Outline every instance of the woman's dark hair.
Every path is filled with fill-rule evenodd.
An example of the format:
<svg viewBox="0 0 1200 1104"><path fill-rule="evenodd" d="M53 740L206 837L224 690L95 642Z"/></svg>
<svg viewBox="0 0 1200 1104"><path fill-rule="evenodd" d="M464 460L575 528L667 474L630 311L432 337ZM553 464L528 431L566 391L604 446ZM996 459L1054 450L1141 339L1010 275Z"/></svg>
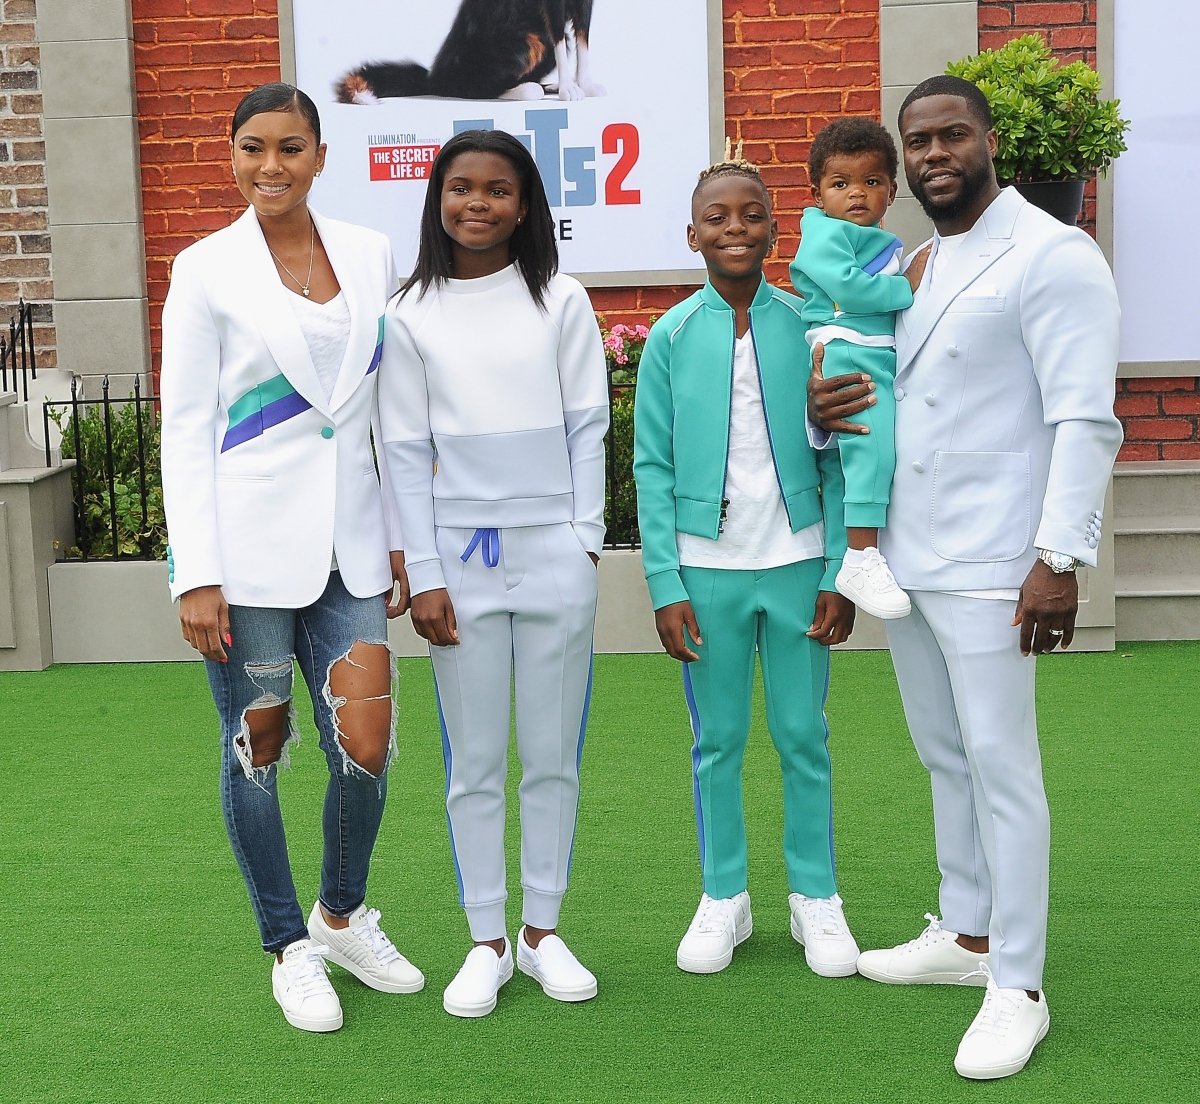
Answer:
<svg viewBox="0 0 1200 1104"><path fill-rule="evenodd" d="M461 154L475 152L498 154L508 160L516 171L519 180L520 196L527 208L524 219L517 225L509 243L511 256L526 283L532 298L539 307L544 307L545 292L559 265L552 215L543 184L533 157L523 144L506 132L498 130L469 130L458 133L443 145L433 163L421 218L418 254L413 273L400 289L401 298L415 286L421 296L431 287L438 287L453 276L451 239L441 223L441 194L450 164Z"/></svg>
<svg viewBox="0 0 1200 1104"><path fill-rule="evenodd" d="M810 183L819 187L829 157L873 153L882 156L892 181L896 179L898 168L898 156L895 144L887 130L874 120L864 117L852 116L838 119L828 124L818 133L811 146L809 168Z"/></svg>
<svg viewBox="0 0 1200 1104"><path fill-rule="evenodd" d="M250 118L260 113L297 111L311 127L319 147L321 140L321 125L317 107L308 94L289 84L277 82L262 85L249 92L239 103L233 115L231 137L235 136Z"/></svg>

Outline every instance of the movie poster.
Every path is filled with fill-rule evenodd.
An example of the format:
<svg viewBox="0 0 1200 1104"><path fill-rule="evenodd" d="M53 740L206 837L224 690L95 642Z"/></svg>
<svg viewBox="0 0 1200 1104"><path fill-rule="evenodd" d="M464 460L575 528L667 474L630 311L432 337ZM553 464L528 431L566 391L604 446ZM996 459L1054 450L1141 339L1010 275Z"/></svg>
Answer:
<svg viewBox="0 0 1200 1104"><path fill-rule="evenodd" d="M683 274L704 272L684 240L691 192L698 172L713 160L723 115L721 69L710 64L710 11L714 0L679 0L667 5L628 0L555 3L527 0L502 4L481 0L292 0L297 84L317 102L329 151L325 172L314 188L314 206L327 215L373 226L390 235L400 272L409 272L416 255L418 224L431 162L444 141L460 130L481 127L508 130L533 152L551 203L563 270L595 284L673 282ZM575 13L558 42L553 8ZM590 21L585 36L576 35L576 24Z"/></svg>

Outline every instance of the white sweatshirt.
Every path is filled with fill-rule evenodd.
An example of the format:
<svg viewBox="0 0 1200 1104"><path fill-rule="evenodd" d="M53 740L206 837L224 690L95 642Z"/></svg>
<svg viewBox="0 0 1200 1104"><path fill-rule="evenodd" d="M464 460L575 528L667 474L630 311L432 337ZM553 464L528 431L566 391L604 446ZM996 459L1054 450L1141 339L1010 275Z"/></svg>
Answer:
<svg viewBox="0 0 1200 1104"><path fill-rule="evenodd" d="M604 439L609 419L605 360L598 326L587 293L575 279L561 274L550 280L543 311L534 302L516 266L473 280L449 280L421 296L416 289L390 303L385 318L383 355L379 375L379 401L385 455L405 536L406 565L413 595L446 586L434 542L434 526L497 528L571 522L584 549L599 553L604 538Z"/></svg>

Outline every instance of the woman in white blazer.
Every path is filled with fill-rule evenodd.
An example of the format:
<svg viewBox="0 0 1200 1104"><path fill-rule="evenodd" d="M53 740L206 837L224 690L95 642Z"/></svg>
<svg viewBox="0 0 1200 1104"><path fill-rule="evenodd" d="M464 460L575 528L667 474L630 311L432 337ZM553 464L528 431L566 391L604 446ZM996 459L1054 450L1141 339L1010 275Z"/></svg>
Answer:
<svg viewBox="0 0 1200 1104"><path fill-rule="evenodd" d="M231 147L233 176L250 207L234 224L185 249L176 259L164 311L161 383L163 480L169 538L169 577L185 637L203 656L222 727L222 805L233 850L246 882L265 950L273 954L272 990L289 1023L309 1031L333 1031L342 1025L341 1006L328 978L326 957L382 992L413 992L423 987L423 975L396 951L365 902L369 862L384 806L394 723L386 618L404 613L409 601L400 538L390 494L382 494L371 445L384 306L398 283L388 241L382 234L318 216L306 200L326 157L315 104L291 85L271 84L252 91L234 112ZM292 698L293 664L298 664L308 688L330 775L323 817L324 855L319 893L306 924L293 883L276 786L295 734Z"/></svg>

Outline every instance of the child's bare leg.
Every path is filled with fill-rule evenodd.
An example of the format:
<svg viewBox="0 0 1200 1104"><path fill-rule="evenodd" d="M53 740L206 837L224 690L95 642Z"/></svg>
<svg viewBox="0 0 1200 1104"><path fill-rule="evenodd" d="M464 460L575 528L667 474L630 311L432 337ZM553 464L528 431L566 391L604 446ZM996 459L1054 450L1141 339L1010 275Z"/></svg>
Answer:
<svg viewBox="0 0 1200 1104"><path fill-rule="evenodd" d="M878 527L847 526L847 538L848 548L859 551L864 551L869 548L878 547Z"/></svg>

